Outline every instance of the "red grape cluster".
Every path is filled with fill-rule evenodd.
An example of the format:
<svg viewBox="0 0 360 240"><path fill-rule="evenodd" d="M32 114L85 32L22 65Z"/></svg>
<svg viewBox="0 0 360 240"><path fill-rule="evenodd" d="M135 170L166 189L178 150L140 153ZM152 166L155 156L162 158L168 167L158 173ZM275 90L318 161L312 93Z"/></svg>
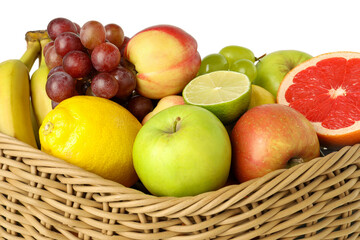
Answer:
<svg viewBox="0 0 360 240"><path fill-rule="evenodd" d="M66 18L55 18L48 23L47 30L48 34L52 41L47 44L44 49L44 53L45 61L50 70L47 81L46 88L47 94L55 106L60 102L70 97L77 95L91 95L112 100L127 107L130 112L141 121L144 116L153 109L153 101L135 93L136 82L136 78L134 66L126 60L123 54L124 50L129 38L124 35L124 31L119 25L112 23L104 26L100 22L92 20L85 23L82 27Z"/></svg>

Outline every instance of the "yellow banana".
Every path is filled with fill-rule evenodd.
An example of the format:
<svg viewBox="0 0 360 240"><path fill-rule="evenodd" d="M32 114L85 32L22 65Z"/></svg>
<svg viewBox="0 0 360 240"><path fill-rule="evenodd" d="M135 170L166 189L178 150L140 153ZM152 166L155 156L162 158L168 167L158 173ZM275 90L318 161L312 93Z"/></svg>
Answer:
<svg viewBox="0 0 360 240"><path fill-rule="evenodd" d="M35 117L37 122L38 126L41 126L43 120L48 112L52 110L52 105L51 100L48 96L45 88L49 71L49 69L46 64L44 55L43 50L46 44L51 41L49 37L47 37L40 39L41 49L40 64L38 69L32 74L30 83L31 89L31 99Z"/></svg>
<svg viewBox="0 0 360 240"><path fill-rule="evenodd" d="M11 59L0 63L0 132L16 138L34 147L37 147L31 120L30 99L30 79L29 72L31 69L40 52L40 44L38 40L33 40L27 39L27 49L20 59Z"/></svg>
<svg viewBox="0 0 360 240"><path fill-rule="evenodd" d="M38 148L40 149L40 144L39 133L38 129L39 131L39 126L37 122L37 121L32 104L31 97L30 99L30 108L31 120L34 134L36 142Z"/></svg>

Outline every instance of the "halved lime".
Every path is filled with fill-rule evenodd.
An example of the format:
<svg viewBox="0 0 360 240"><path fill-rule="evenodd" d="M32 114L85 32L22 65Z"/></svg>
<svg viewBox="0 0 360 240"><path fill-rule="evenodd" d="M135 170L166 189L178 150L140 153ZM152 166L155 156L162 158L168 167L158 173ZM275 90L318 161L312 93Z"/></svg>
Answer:
<svg viewBox="0 0 360 240"><path fill-rule="evenodd" d="M251 83L248 77L242 73L230 71L215 71L197 77L190 81L185 87L182 94L186 103L202 107L214 113L224 124L233 122L239 118L247 109L250 101L251 93Z"/></svg>

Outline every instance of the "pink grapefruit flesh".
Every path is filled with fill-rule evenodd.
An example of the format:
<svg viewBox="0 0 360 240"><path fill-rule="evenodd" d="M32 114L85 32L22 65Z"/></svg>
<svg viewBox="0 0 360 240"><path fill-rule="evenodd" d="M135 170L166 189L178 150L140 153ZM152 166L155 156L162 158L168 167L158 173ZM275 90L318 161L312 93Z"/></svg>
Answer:
<svg viewBox="0 0 360 240"><path fill-rule="evenodd" d="M277 103L287 105L301 112L314 126L317 132L320 142L325 146L338 148L347 145L351 145L360 142L360 53L350 52L334 52L320 55L309 60L297 66L286 75L279 88L277 98Z"/></svg>

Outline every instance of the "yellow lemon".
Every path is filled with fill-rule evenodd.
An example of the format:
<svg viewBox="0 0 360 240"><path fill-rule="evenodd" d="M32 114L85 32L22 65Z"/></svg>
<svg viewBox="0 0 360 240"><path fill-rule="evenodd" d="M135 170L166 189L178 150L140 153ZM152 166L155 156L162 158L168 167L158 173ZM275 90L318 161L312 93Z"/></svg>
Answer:
<svg viewBox="0 0 360 240"><path fill-rule="evenodd" d="M142 125L130 112L118 104L107 99L91 96L76 96L63 101L47 114L39 130L40 140L42 151L66 161L98 175L104 178L118 182L123 185L128 187L133 185L138 179L137 175L133 166L132 155L133 144L136 136Z"/></svg>
<svg viewBox="0 0 360 240"><path fill-rule="evenodd" d="M276 103L276 100L274 96L267 90L257 85L252 85L251 92L250 105L249 103L248 109L250 109L256 106L257 106L265 104L269 104Z"/></svg>

